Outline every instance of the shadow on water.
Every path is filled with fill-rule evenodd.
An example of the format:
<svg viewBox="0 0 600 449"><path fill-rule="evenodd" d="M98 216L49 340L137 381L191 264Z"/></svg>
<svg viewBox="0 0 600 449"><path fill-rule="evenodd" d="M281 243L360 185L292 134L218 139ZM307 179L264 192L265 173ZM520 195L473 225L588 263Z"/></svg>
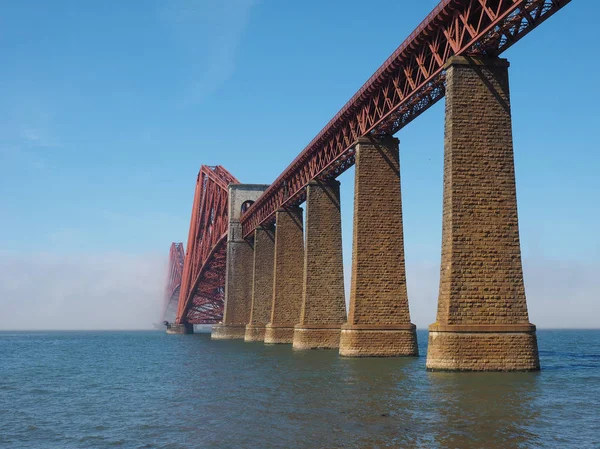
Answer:
<svg viewBox="0 0 600 449"><path fill-rule="evenodd" d="M185 388L195 392L194 409L189 413L206 417L206 402L211 401L210 412L212 423L228 423L233 428L245 430L229 433L218 430L220 447L233 447L260 441L264 447L333 448L383 448L392 447L415 448L512 448L535 447L539 436L533 432L539 413L532 401L538 388L538 373L425 373L424 355L418 358L341 358L336 351L295 351L288 345L267 345L237 341L212 341L206 336L198 336L203 347L189 348L202 354L208 376L189 377L191 384ZM204 384L208 378L219 380L219 390L209 397ZM202 438L206 444L216 444L206 433ZM219 363L210 363L211 357L218 357Z"/></svg>
<svg viewBox="0 0 600 449"><path fill-rule="evenodd" d="M439 447L450 448L512 448L537 447L538 435L530 431L539 417L539 409L535 408L534 399L538 391L539 373L453 373L429 372L427 376L430 384L430 393L436 404L438 419L431 430Z"/></svg>

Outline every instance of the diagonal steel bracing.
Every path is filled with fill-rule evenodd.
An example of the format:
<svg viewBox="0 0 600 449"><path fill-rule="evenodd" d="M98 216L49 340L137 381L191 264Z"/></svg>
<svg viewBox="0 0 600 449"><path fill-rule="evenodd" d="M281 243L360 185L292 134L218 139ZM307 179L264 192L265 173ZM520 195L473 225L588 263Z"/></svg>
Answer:
<svg viewBox="0 0 600 449"><path fill-rule="evenodd" d="M183 269L176 323L205 324L217 323L222 320L225 278L226 241L228 226L228 184L239 183L229 172L220 166L209 167L203 165L198 175L195 191L187 247Z"/></svg>
<svg viewBox="0 0 600 449"><path fill-rule="evenodd" d="M390 135L395 133L439 100L444 96L445 63L453 55L480 55L497 56L567 4L571 0L443 0L426 18L309 144L241 218L244 236L248 237L256 227L272 222L276 210L285 205L299 204L304 201L308 182L316 178L324 180L334 178L354 164L353 144L364 135Z"/></svg>

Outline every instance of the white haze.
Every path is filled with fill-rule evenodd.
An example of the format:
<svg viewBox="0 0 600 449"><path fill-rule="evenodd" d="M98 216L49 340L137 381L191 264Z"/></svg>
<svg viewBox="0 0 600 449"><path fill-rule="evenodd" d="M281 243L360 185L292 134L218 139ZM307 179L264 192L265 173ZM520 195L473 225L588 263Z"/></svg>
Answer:
<svg viewBox="0 0 600 449"><path fill-rule="evenodd" d="M0 330L41 329L81 330L100 329L150 329L153 323L160 321L163 301L162 295L166 273L166 255L132 255L117 253L90 255L25 254L9 252L0 252Z"/></svg>
<svg viewBox="0 0 600 449"><path fill-rule="evenodd" d="M526 293L530 321L539 328L598 328L600 313L600 263L565 261L536 258L532 259L525 258L523 262ZM439 279L439 261L428 263L407 263L407 282L411 320L420 329L425 329L436 320ZM346 303L349 303L350 275L351 271L350 264L345 264Z"/></svg>
<svg viewBox="0 0 600 449"><path fill-rule="evenodd" d="M86 255L27 254L0 252L0 330L43 329L79 330L106 329L151 329L153 323L160 322L163 309L163 291L167 267L166 255L132 255L117 253ZM600 314L600 263L564 261L537 258L523 260L527 298L531 322L542 328L597 328ZM439 261L412 263L407 260L407 277L411 317L420 330L435 321L439 280ZM347 259L345 266L346 294L349 295L350 265Z"/></svg>

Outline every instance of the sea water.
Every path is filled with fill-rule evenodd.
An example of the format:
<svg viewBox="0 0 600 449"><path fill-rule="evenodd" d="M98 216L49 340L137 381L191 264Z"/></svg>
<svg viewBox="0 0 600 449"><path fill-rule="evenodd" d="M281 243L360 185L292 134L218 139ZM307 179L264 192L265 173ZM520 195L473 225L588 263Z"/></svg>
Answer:
<svg viewBox="0 0 600 449"><path fill-rule="evenodd" d="M209 335L167 335L161 332L0 332L0 447L5 448L318 448L600 448L600 330L538 330L542 371L538 373L445 373L425 371L427 332L418 331L420 358L342 358L334 350L294 351L290 345L268 345L238 341L212 341Z"/></svg>

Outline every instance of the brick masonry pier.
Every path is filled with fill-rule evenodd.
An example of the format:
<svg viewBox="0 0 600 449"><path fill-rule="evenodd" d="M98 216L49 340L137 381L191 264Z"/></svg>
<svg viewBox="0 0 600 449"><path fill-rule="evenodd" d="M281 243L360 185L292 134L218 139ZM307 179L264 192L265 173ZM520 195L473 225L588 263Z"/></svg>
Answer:
<svg viewBox="0 0 600 449"><path fill-rule="evenodd" d="M303 210L299 207L292 207L288 209L281 209L276 212L276 222L275 243L273 297L270 322L266 325L264 343L293 343L294 326L299 323L302 301L304 249L303 228Z"/></svg>
<svg viewBox="0 0 600 449"><path fill-rule="evenodd" d="M334 180L326 183L310 180L307 190L303 287L302 307L300 317L300 323L296 325L293 340L293 349L339 348L340 327L346 320L346 309L344 291L340 203L340 183Z"/></svg>
<svg viewBox="0 0 600 449"><path fill-rule="evenodd" d="M428 370L467 370L478 371L539 370L539 363L535 326L529 323L522 269L517 210L507 60L454 57L447 62L442 250L440 285L436 323L430 326L427 360Z"/></svg>
<svg viewBox="0 0 600 449"><path fill-rule="evenodd" d="M169 334L192 334L194 333L193 328L193 324L185 323L181 323L183 324L170 324L167 326L166 333Z"/></svg>
<svg viewBox="0 0 600 449"><path fill-rule="evenodd" d="M274 228L259 226L254 233L254 251L253 270L252 299L250 319L245 332L245 341L264 341L265 329L265 325L270 321L273 298L274 250L275 252L275 237Z"/></svg>
<svg viewBox="0 0 600 449"><path fill-rule="evenodd" d="M369 138L360 138L356 146L352 270L349 315L347 323L341 327L340 354L344 356L417 356L418 352L415 327L410 321L406 280L403 237L398 139L389 137L381 140L373 140Z"/></svg>
<svg viewBox="0 0 600 449"><path fill-rule="evenodd" d="M250 308L252 296L253 261L254 255L253 244L242 238L240 216L244 203L256 200L268 186L264 185L232 184L229 187L229 202L228 207L229 227L227 245L227 254L225 288L225 301L223 323L213 326L211 338L216 339L245 339L246 326L250 317Z"/></svg>

